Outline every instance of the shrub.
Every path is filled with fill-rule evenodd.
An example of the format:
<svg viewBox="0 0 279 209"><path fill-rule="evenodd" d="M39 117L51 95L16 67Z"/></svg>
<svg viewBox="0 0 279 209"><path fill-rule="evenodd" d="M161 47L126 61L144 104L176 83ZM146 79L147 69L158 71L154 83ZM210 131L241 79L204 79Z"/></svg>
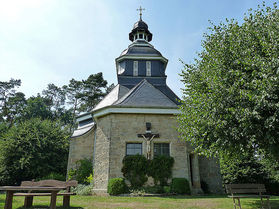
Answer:
<svg viewBox="0 0 279 209"><path fill-rule="evenodd" d="M190 190L189 181L187 179L183 178L173 178L172 180L171 187L171 191L178 194L190 194Z"/></svg>
<svg viewBox="0 0 279 209"><path fill-rule="evenodd" d="M111 178L113 179L109 179L108 188L108 193L111 195L117 195L125 193L127 191L127 187L123 178Z"/></svg>
<svg viewBox="0 0 279 209"><path fill-rule="evenodd" d="M21 181L41 178L48 175L52 172L59 173L65 173L67 166L67 161L69 148L68 146L69 142L68 138L69 136L66 130L61 129L61 125L58 121L42 120L37 118L33 118L20 123L18 123L12 127L1 136L0 143L0 185L13 185L20 184Z"/></svg>
<svg viewBox="0 0 279 209"><path fill-rule="evenodd" d="M73 179L78 181L78 183L82 184L86 184L86 185L90 184L90 180L93 172L93 168L92 163L89 159L84 158L76 162L76 169L71 169L68 174L68 179L72 180ZM93 177L92 178L93 180Z"/></svg>
<svg viewBox="0 0 279 209"><path fill-rule="evenodd" d="M52 179L61 181L65 181L66 177L65 179L65 175L53 172L48 175L41 178L37 178L36 181L45 180Z"/></svg>
<svg viewBox="0 0 279 209"><path fill-rule="evenodd" d="M78 186L72 189L72 192L74 192L78 195L92 195L92 192L93 186L91 183L90 185L78 184Z"/></svg>
<svg viewBox="0 0 279 209"><path fill-rule="evenodd" d="M174 159L172 157L168 156L161 155L159 156L155 156L153 160L151 160L148 169L148 175L152 177L153 177L155 185L160 184L160 186L166 186L167 184L168 179L171 178L172 174L172 168L174 163Z"/></svg>
<svg viewBox="0 0 279 209"><path fill-rule="evenodd" d="M148 162L146 158L147 157L145 157L141 155L134 155L130 156L125 156L123 160L123 166L121 170L122 172L124 177L131 183L131 187L134 189L136 189L142 187L144 183L148 180L147 175Z"/></svg>
<svg viewBox="0 0 279 209"><path fill-rule="evenodd" d="M159 194L164 193L164 188L162 186L158 185L153 185L155 186L147 186L143 188L146 193Z"/></svg>
<svg viewBox="0 0 279 209"><path fill-rule="evenodd" d="M164 193L170 193L171 191L171 190L170 186L165 186L163 187Z"/></svg>

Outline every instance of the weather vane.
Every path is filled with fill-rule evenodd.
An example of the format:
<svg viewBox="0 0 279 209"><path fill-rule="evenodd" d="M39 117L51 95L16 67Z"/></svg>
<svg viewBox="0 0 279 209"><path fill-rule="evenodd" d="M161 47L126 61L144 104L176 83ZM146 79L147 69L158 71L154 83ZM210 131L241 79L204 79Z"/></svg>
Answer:
<svg viewBox="0 0 279 209"><path fill-rule="evenodd" d="M140 14L140 20L142 20L142 11L145 10L145 9L140 6L140 8L136 10L141 12L140 13L139 16Z"/></svg>

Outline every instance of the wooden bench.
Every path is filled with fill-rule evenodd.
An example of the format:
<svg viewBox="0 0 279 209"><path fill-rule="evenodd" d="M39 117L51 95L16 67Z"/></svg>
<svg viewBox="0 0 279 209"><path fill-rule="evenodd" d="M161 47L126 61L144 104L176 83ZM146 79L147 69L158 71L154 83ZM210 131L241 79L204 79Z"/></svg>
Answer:
<svg viewBox="0 0 279 209"><path fill-rule="evenodd" d="M21 186L28 186L47 187L66 187L66 191L61 193L57 193L57 196L63 196L63 207L70 207L70 196L72 195L76 195L76 193L71 192L71 187L75 187L79 184L78 183L77 181L66 181L66 182L55 180L42 180L37 182L33 181L25 181L21 182ZM25 196L24 207L29 208L27 207L32 207L33 203L33 197L36 196L51 196L51 193L47 192L41 192L31 191L27 191L29 192L19 193L14 193L14 196Z"/></svg>
<svg viewBox="0 0 279 209"><path fill-rule="evenodd" d="M270 205L269 200L270 196L268 195L264 195L262 194L266 192L265 185L263 184L227 184L225 185L227 194L231 194L227 197L233 198L234 208L237 209L237 204L240 209L241 209L240 198L260 198L262 207L263 207L263 199L266 198L267 200L268 208L270 209ZM237 199L238 200L238 204L236 203L235 199Z"/></svg>

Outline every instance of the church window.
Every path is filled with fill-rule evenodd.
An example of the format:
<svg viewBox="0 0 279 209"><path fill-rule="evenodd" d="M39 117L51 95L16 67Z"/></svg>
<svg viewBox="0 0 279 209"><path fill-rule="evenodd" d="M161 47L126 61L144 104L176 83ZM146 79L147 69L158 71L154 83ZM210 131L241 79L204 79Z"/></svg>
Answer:
<svg viewBox="0 0 279 209"><path fill-rule="evenodd" d="M125 69L125 62L120 64L119 62L118 67L118 73L119 75L123 73L124 73Z"/></svg>
<svg viewBox="0 0 279 209"><path fill-rule="evenodd" d="M133 76L138 76L138 61L134 61L133 66Z"/></svg>
<svg viewBox="0 0 279 209"><path fill-rule="evenodd" d="M146 64L146 76L151 76L151 61L147 61Z"/></svg>
<svg viewBox="0 0 279 209"><path fill-rule="evenodd" d="M126 146L126 155L138 155L136 154L142 155L142 143L127 143Z"/></svg>
<svg viewBox="0 0 279 209"><path fill-rule="evenodd" d="M154 143L154 156L156 156L161 155L170 156L170 144L168 143Z"/></svg>

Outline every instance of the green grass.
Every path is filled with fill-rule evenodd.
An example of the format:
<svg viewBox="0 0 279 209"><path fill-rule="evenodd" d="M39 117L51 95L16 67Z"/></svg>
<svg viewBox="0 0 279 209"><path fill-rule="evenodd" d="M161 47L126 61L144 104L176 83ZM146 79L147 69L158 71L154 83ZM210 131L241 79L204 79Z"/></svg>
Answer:
<svg viewBox="0 0 279 209"><path fill-rule="evenodd" d="M119 208L123 209L134 208L138 209L145 208L151 209L160 208L164 209L171 208L180 209L184 208L191 209L228 209L233 208L232 199L220 195L218 196L180 196L158 197L111 197L89 196L71 196L71 209L80 209L103 208ZM255 209L260 208L260 199L241 199L242 209ZM34 208L48 208L50 200L50 197L34 197ZM23 209L24 197L14 197L13 204L13 209ZM279 209L279 197L278 196L270 198L272 209ZM4 208L5 194L0 194L0 208ZM62 209L62 197L58 197L57 202L57 209Z"/></svg>

